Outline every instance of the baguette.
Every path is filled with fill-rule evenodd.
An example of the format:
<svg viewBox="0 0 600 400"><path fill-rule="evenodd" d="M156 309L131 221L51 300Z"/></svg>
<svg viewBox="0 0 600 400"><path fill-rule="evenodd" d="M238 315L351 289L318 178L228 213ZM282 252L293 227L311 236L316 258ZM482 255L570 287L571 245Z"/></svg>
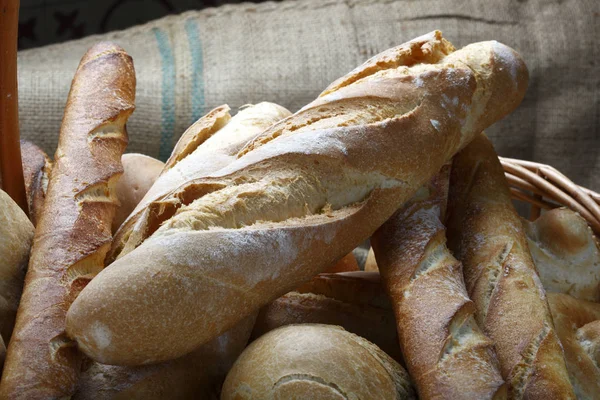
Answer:
<svg viewBox="0 0 600 400"><path fill-rule="evenodd" d="M564 349L567 368L577 399L600 399L600 304L576 299L566 294L548 293L548 299L557 333Z"/></svg>
<svg viewBox="0 0 600 400"><path fill-rule="evenodd" d="M22 210L4 191L0 190L0 292L0 334L4 344L8 343L11 337L23 284L34 233L34 227Z"/></svg>
<svg viewBox="0 0 600 400"><path fill-rule="evenodd" d="M534 222L523 221L530 251L544 287L547 291L568 294L576 298L600 303L600 249L596 238L588 224L580 215L573 211L565 208L550 210L542 215Z"/></svg>
<svg viewBox="0 0 600 400"><path fill-rule="evenodd" d="M140 400L201 399L218 399L223 382L230 368L246 346L256 316L246 318L233 328L217 338L181 358L158 364L136 367L111 366L92 362L90 366L83 371L73 400Z"/></svg>
<svg viewBox="0 0 600 400"><path fill-rule="evenodd" d="M449 168L445 166L438 176L420 190L411 201L398 211L370 237L385 291L389 294L394 311L399 340L408 369L421 399L497 399L506 398L506 387L499 371L499 367L492 343L481 331L474 319L475 306L468 296L462 276L462 265L452 255L446 246L445 228L443 224L447 199Z"/></svg>
<svg viewBox="0 0 600 400"><path fill-rule="evenodd" d="M163 170L165 164L158 160L142 154L134 153L122 155L123 174L117 183L115 190L117 198L120 204L116 212L112 225L112 232L116 232L117 230L135 208L154 183Z"/></svg>
<svg viewBox="0 0 600 400"><path fill-rule="evenodd" d="M574 398L573 390L569 381L561 346L554 328L544 289L540 281L530 254L521 221L512 204L508 187L502 168L492 145L485 135L481 134L467 147L455 157L452 169L448 213L448 230L449 246L462 263L467 290L476 307L476 320L490 338L494 341L503 377L508 385L509 397L516 399L563 399Z"/></svg>
<svg viewBox="0 0 600 400"><path fill-rule="evenodd" d="M341 326L346 330L362 337L375 344L398 362L403 362L395 331L395 324L393 312L390 304L381 287L378 274L361 272L320 274L296 291L287 293L261 309L252 333L253 340L274 329L284 326L294 324L315 323Z"/></svg>
<svg viewBox="0 0 600 400"><path fill-rule="evenodd" d="M407 374L401 366L376 346L366 340L335 326L315 324L303 324L286 326L272 331L250 344L234 364L223 385L221 400L246 398L271 400L278 399L414 399L414 393Z"/></svg>
<svg viewBox="0 0 600 400"><path fill-rule="evenodd" d="M121 156L127 143L125 124L134 107L135 75L131 58L119 47L110 43L101 43L92 47L83 58L75 74L67 102L43 213L38 223L13 337L8 347L7 357L0 387L0 397L10 399L40 399L68 397L73 394L82 359L74 343L64 335L66 313L69 306L88 281L103 268L103 262L111 242L111 222L118 204L114 192L115 183L122 173Z"/></svg>
<svg viewBox="0 0 600 400"><path fill-rule="evenodd" d="M361 243L480 130L509 113L523 98L527 77L526 67L514 51L494 41L474 44L451 54L452 47L437 31L376 56L325 91L323 95L300 111L267 129L243 148L228 166L203 178L189 180L169 193L142 223L146 228L128 236L127 245L117 244L116 249L133 248L98 275L82 292L69 309L66 330L88 356L103 363L129 365L157 362L178 357L225 332L246 316L313 277Z"/></svg>

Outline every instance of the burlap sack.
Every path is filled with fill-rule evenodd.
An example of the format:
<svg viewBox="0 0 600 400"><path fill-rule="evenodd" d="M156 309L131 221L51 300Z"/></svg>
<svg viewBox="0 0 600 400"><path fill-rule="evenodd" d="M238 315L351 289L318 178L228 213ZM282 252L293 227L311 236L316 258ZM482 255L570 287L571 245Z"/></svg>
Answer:
<svg viewBox="0 0 600 400"><path fill-rule="evenodd" d="M174 143L187 126L213 107L227 102L234 109L244 104L268 100L296 110L311 100L329 83L376 53L434 29L439 29L458 47L477 41L495 39L513 47L523 55L531 74L529 91L520 109L488 131L501 155L539 161L554 165L580 184L600 190L600 153L598 89L599 85L598 2L593 0L448 1L440 0L411 1L369 0L291 0L283 3L243 4L187 13L123 31L19 53L20 116L22 136L32 140L52 154L55 148L64 105L72 77L80 58L91 44L100 40L114 40L133 56L138 77L137 108L129 123L130 143L128 151L135 151L166 159Z"/></svg>

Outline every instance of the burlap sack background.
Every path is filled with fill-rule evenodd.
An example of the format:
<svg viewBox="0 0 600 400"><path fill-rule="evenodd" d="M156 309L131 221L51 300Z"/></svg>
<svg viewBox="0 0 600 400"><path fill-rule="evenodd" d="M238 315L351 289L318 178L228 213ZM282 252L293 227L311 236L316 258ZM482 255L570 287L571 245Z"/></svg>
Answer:
<svg viewBox="0 0 600 400"><path fill-rule="evenodd" d="M227 103L234 109L244 104L268 100L296 110L311 100L329 83L376 53L434 29L439 29L458 47L477 41L495 39L511 46L522 54L530 70L530 87L524 102L515 113L488 130L500 154L552 164L580 184L600 190L599 86L600 82L598 40L599 2L591 0L450 1L328 0L291 0L283 3L243 4L187 13L123 31L19 53L19 86L21 129L22 136L40 145L52 155L55 148L64 105L72 77L80 58L91 44L100 40L114 40L133 56L138 77L137 108L129 123L130 152L140 152L166 159L176 140L191 123L215 106Z"/></svg>

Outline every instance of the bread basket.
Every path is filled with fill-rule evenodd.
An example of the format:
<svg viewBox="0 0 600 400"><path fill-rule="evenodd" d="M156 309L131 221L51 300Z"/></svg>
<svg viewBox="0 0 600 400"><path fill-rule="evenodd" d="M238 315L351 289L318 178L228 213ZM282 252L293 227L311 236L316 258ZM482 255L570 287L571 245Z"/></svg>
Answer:
<svg viewBox="0 0 600 400"><path fill-rule="evenodd" d="M542 210L547 210L559 207L567 207L579 213L588 223L596 235L600 235L600 194L576 184L563 174L551 166L539 163L509 158L500 157L500 161L504 169L513 199L530 205L529 220L535 220L540 215Z"/></svg>

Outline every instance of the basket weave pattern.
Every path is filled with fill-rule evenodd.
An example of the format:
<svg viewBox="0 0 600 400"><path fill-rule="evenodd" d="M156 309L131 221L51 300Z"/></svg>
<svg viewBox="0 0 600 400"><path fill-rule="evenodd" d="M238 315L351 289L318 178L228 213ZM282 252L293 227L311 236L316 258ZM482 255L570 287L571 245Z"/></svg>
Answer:
<svg viewBox="0 0 600 400"><path fill-rule="evenodd" d="M527 203L531 205L529 218L534 221L540 214L542 209L551 209L564 206L577 212L586 219L596 235L600 235L600 194L586 188L577 185L564 175L554 168L548 165L527 161L500 157L500 161L504 169L513 199Z"/></svg>

